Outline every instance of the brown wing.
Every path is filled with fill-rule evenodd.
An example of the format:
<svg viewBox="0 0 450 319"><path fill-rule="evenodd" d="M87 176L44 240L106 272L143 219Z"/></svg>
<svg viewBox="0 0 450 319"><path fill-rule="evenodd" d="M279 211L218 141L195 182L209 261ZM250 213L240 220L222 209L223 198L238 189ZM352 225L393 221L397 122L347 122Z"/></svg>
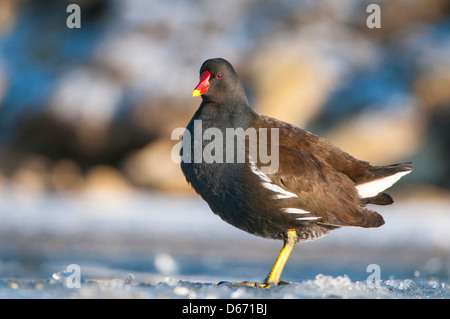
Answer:
<svg viewBox="0 0 450 319"><path fill-rule="evenodd" d="M320 155L327 156L333 152L343 152L338 149L329 150L323 149L316 155L317 144L315 144L317 137L312 134L298 128L293 133L291 125L288 129L278 122L279 128L279 163L277 172L268 175L274 184L288 191L297 195L297 197L285 199L286 208L297 208L309 212L312 216L321 218L316 222L331 225L346 226L377 227L384 224L383 218L377 213L360 206L360 198L351 177L343 172L338 170ZM255 128L264 127L274 127L273 122L260 121L255 124ZM345 160L334 160L335 165L345 166ZM259 167L263 165L258 162ZM325 148L327 145L322 144Z"/></svg>
<svg viewBox="0 0 450 319"><path fill-rule="evenodd" d="M413 167L409 166L408 163L397 164L382 166L371 166L369 162L364 161L357 159L329 142L325 139L292 125L267 116L259 116L254 125L261 127L275 127L280 129L280 145L284 145L296 150L307 149L317 157L322 159L337 171L345 174L357 185L366 183L401 172L412 171ZM379 202L385 204L390 201L380 201L375 198L373 203Z"/></svg>
<svg viewBox="0 0 450 319"><path fill-rule="evenodd" d="M371 165L365 161L359 160L332 144L325 139L302 129L276 119L265 116L260 116L255 124L261 127L277 127L280 131L280 145L284 145L296 150L307 149L312 153L321 158L337 171L345 174L356 184L366 182L370 179L369 175Z"/></svg>
<svg viewBox="0 0 450 319"><path fill-rule="evenodd" d="M377 227L384 224L383 218L377 212L364 208L359 205L360 199L352 181L344 174L337 172L325 162L319 158L304 150L294 150L284 147L280 147L280 157L279 168L277 172L268 176L274 183L297 195L299 197L289 199L288 206L294 208L298 208L312 213L312 215L320 218L319 222L330 225L346 226Z"/></svg>

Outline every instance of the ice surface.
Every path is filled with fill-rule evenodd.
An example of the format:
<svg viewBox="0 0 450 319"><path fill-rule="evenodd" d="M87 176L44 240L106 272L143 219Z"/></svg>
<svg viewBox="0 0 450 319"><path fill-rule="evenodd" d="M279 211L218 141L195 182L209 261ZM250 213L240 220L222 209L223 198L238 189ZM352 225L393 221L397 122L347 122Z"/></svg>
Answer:
<svg viewBox="0 0 450 319"><path fill-rule="evenodd" d="M0 298L138 298L215 299L222 298L233 299L278 298L282 299L305 298L396 298L433 298L446 299L450 297L450 285L446 282L435 280L389 280L380 282L379 287L369 288L365 282L353 281L347 276L333 277L320 274L313 279L300 282L295 282L269 289L233 286L228 283L219 285L210 283L187 281L182 281L169 277L163 278L157 283L135 281L131 275L123 278L84 280L80 288L67 288L64 282L64 277L51 278L46 280L31 280L13 279L0 281Z"/></svg>
<svg viewBox="0 0 450 319"><path fill-rule="evenodd" d="M337 230L322 239L296 246L283 272L282 279L292 283L267 290L245 287L235 287L228 284L216 285L222 281L260 281L265 278L281 246L281 242L255 237L232 227L213 214L200 198L189 196L173 196L131 191L118 194L105 193L91 194L59 194L31 193L9 187L1 190L0 213L0 298L282 298L449 298L450 250L450 202L446 200L398 200L395 205L377 208L386 220L386 225L376 229L346 228ZM81 271L80 288L68 288L67 280L71 273L66 270L70 264L79 265ZM367 271L369 264L377 264L381 271L379 284L372 288L365 282L371 273Z"/></svg>

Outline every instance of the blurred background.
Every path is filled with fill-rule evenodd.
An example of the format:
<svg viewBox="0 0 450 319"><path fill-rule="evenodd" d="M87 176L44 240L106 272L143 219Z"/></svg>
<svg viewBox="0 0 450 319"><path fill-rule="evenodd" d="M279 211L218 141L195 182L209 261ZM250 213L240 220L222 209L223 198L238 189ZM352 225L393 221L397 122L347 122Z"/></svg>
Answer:
<svg viewBox="0 0 450 319"><path fill-rule="evenodd" d="M258 112L284 120L325 137L352 155L376 165L412 161L416 170L401 181L393 190L395 205L377 210L394 220L384 233L349 230L340 241L337 232L332 241L302 246L287 273L300 280L297 267L309 256L311 272L300 271L305 276L318 272L343 273L337 262L326 262L327 245L357 245L352 236L366 237L371 257L379 255L382 247L404 262L393 274L417 274L418 269L448 278L450 266L448 230L450 215L450 4L447 0L343 1L241 1L182 0L87 1L0 0L0 277L49 276L55 267L53 261L86 263L95 260L112 268L183 276L204 274L213 271L224 278L250 274L264 278L282 243L252 237L220 221L188 186L178 165L171 161L171 149L177 142L169 138L174 128L185 127L200 103L200 99L191 97L202 61L214 57L223 57L232 63L243 81L251 103ZM368 29L366 6L375 2L381 6L381 28ZM81 28L68 29L66 8L73 2L81 7ZM230 268L227 263L237 254L237 244L246 261L257 260L248 270L239 262ZM350 253L353 264L359 262L362 278L369 258L356 261L361 250L354 248ZM400 260L379 257L388 267L401 264ZM103 267L93 268L92 272L94 277L109 274Z"/></svg>

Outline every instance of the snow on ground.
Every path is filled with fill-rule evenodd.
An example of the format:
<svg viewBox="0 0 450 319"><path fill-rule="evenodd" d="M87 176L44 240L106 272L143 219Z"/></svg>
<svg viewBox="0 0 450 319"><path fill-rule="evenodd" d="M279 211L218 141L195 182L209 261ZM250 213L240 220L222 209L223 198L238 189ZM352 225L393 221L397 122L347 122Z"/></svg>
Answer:
<svg viewBox="0 0 450 319"><path fill-rule="evenodd" d="M168 195L139 192L80 194L46 194L30 192L12 188L3 189L0 194L0 298L449 298L450 252L450 201L446 199L433 200L401 199L391 206L376 208L384 217L387 224L377 229L345 228L337 230L320 240L297 245L286 266L282 279L292 283L267 290L216 284L222 281L262 281L267 274L281 246L281 242L255 237L230 226L211 213L207 205L197 197ZM77 265L80 270L80 288L69 288L67 284L73 273L66 270L69 265ZM376 286L368 286L367 280L374 271L369 265L379 266L379 279Z"/></svg>
<svg viewBox="0 0 450 319"><path fill-rule="evenodd" d="M450 284L436 280L388 280L381 282L378 287L369 288L365 282L353 281L347 276L332 277L319 274L315 278L269 289L265 289L246 287L236 287L226 283L219 285L208 283L181 281L171 278L167 278L156 284L145 282L136 282L131 275L123 278L116 278L105 280L84 280L79 288L67 288L62 280L51 278L47 280L23 280L13 279L0 281L0 298L157 298L194 299L199 298L206 299L217 299L221 298L234 299L254 299L281 298L285 299L308 298L400 298L405 299L409 298L446 299L450 298Z"/></svg>

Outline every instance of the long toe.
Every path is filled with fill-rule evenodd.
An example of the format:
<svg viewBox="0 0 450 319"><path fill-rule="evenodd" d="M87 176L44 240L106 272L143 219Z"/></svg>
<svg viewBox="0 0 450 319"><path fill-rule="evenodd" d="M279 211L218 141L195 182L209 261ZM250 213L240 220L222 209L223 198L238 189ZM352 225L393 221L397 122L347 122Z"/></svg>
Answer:
<svg viewBox="0 0 450 319"><path fill-rule="evenodd" d="M227 284L233 286L241 287L245 287L260 288L267 289L273 286L275 286L268 283L262 283L246 281L240 282L232 282L222 281L217 284L218 286L220 285Z"/></svg>

